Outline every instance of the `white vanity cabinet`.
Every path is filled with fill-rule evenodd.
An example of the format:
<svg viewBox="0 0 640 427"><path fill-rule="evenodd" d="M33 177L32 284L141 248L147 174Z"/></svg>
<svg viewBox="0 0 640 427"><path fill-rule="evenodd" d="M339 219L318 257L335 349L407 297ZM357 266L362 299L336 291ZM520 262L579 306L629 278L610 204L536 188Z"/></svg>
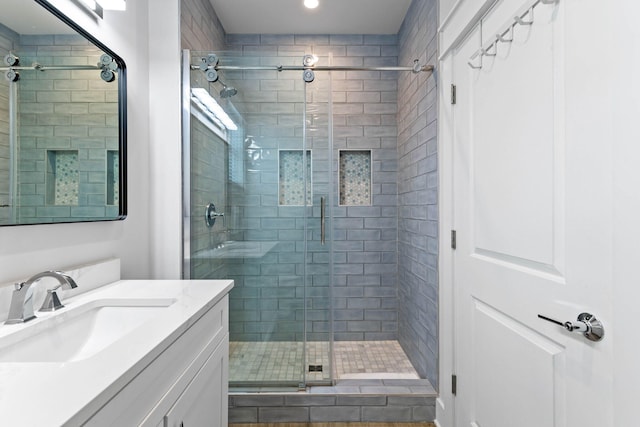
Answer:
<svg viewBox="0 0 640 427"><path fill-rule="evenodd" d="M228 340L224 340L217 348L202 368L170 410L164 417L164 421L157 426L171 427L220 426L226 426L228 422L228 414L227 393L220 393L221 389L226 391L228 380Z"/></svg>
<svg viewBox="0 0 640 427"><path fill-rule="evenodd" d="M228 409L228 296L225 296L191 325L188 329L163 350L146 366L141 366L138 374L120 390L116 392L113 398L88 420L82 425L91 426L136 426L159 427L226 426Z"/></svg>

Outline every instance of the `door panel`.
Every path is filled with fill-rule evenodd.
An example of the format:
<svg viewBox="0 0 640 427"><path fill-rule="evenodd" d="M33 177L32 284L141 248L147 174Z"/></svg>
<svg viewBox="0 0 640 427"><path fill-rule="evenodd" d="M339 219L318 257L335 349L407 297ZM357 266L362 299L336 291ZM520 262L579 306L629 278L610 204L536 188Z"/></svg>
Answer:
<svg viewBox="0 0 640 427"><path fill-rule="evenodd" d="M580 108L586 120L594 113L580 105L576 82L588 77L588 73L566 66L575 59L566 54L582 41L563 37L570 32L575 36L587 29L572 12L587 7L568 0L549 5L540 3L535 9L533 25L515 25L512 42L498 42L494 55L482 56L482 68L471 68L467 62L482 44L495 37L496 29L479 24L453 54L454 81L457 86L457 102L453 109L454 121L453 172L454 227L457 231L457 247L453 256L454 267L456 372L459 386L456 401L456 425L485 427L608 426L611 382L611 341L591 342L582 335L538 318L538 314L575 323L578 313L590 311L605 322L610 318L609 293L604 277L610 269L607 239L610 234L610 210L606 205L610 192L589 173L605 177L611 166L597 160L598 151L606 159L600 135L607 121L573 122L567 119ZM493 14L508 15L503 9L513 2L499 3ZM596 188L603 203L593 203ZM580 129L586 126L592 127L590 133Z"/></svg>
<svg viewBox="0 0 640 427"><path fill-rule="evenodd" d="M472 98L472 116L473 184L475 247L487 255L519 264L548 269L554 265L554 234L562 231L554 229L554 219L562 214L562 206L554 205L554 188L562 176L555 176L556 147L563 143L554 137L554 118L553 51L548 47L552 45L553 34L541 13L536 13L536 28L516 26L513 43L497 43L497 56L483 58L483 67L478 73L469 93Z"/></svg>
<svg viewBox="0 0 640 427"><path fill-rule="evenodd" d="M475 299L473 317L473 352L476 358L474 369L477 381L473 392L477 399L476 420L480 426L493 426L504 425L506 420L523 420L517 426L546 426L553 425L554 413L554 389L561 391L564 387L564 377L565 349L537 331L523 324L516 318L507 316L503 311L497 310ZM486 392L489 390L502 390L500 394ZM564 406L560 405L557 410L562 411ZM522 369L525 362L527 369ZM507 425L514 425L512 421Z"/></svg>

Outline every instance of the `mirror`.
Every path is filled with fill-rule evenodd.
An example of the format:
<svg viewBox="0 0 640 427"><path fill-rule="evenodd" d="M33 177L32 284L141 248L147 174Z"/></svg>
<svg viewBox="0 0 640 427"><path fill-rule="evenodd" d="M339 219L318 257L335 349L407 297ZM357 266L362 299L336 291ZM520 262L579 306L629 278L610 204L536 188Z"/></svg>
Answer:
<svg viewBox="0 0 640 427"><path fill-rule="evenodd" d="M117 220L126 217L126 165L125 161L126 131L126 81L124 61L118 56L44 0L4 0L0 12L0 143L0 225L12 225Z"/></svg>

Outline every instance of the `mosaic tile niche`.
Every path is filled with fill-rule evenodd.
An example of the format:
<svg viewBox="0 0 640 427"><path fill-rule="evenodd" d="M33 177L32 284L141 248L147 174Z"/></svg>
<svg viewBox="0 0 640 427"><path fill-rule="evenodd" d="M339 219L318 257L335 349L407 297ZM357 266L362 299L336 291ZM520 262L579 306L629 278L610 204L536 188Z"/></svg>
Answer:
<svg viewBox="0 0 640 427"><path fill-rule="evenodd" d="M47 150L48 167L47 176L47 203L53 205L78 205L79 174L78 169L78 152L73 150Z"/></svg>
<svg viewBox="0 0 640 427"><path fill-rule="evenodd" d="M304 166L302 150L279 150L279 205L286 206L300 206L304 205L304 191L305 187L304 170ZM306 160L307 164L306 171L306 193L307 205L312 205L312 191L311 178L312 174L311 167L311 150L307 150L306 155Z"/></svg>
<svg viewBox="0 0 640 427"><path fill-rule="evenodd" d="M361 151L341 150L339 154L340 197L340 204L352 206L366 206L371 205L371 150Z"/></svg>
<svg viewBox="0 0 640 427"><path fill-rule="evenodd" d="M119 152L114 150L107 150L107 199L106 201L108 205L119 205Z"/></svg>

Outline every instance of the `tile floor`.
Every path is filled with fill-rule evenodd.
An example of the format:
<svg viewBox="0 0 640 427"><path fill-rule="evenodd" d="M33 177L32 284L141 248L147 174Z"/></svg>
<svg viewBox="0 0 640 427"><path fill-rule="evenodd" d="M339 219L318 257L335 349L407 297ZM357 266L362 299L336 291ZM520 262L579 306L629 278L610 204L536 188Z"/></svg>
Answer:
<svg viewBox="0 0 640 427"><path fill-rule="evenodd" d="M425 422L417 423L405 423L383 422L363 422L359 423L349 422L315 422L313 423L259 423L229 424L229 427L437 427L434 423Z"/></svg>
<svg viewBox="0 0 640 427"><path fill-rule="evenodd" d="M298 342L230 342L229 382L244 383L256 382L265 383L291 382L296 383L302 381L302 362L304 355L303 343ZM334 345L333 367L336 380L353 379L418 379L419 377L397 341L336 341ZM305 369L310 365L322 365L322 372L307 372L307 383L330 381L329 342L308 342L307 347Z"/></svg>

